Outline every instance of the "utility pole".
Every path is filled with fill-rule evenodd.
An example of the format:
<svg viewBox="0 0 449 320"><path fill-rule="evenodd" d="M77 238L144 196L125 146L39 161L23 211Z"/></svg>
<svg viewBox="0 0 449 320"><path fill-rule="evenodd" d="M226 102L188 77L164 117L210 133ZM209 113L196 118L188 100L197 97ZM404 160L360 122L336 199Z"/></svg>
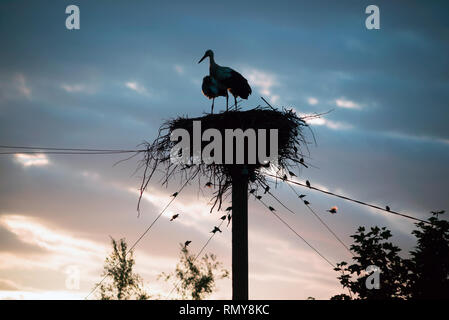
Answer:
<svg viewBox="0 0 449 320"><path fill-rule="evenodd" d="M248 300L248 172L247 168L238 166L232 176L232 300Z"/></svg>

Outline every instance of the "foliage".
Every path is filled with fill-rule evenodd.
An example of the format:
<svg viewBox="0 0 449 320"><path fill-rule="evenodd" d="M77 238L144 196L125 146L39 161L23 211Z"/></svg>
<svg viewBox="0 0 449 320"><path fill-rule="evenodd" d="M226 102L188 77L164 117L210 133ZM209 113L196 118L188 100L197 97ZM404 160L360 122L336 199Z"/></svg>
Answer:
<svg viewBox="0 0 449 320"><path fill-rule="evenodd" d="M351 296L344 294L339 294L337 295L336 295L330 298L330 300L352 300Z"/></svg>
<svg viewBox="0 0 449 320"><path fill-rule="evenodd" d="M428 219L428 223L421 222L416 224L417 229L411 232L417 239L417 245L410 253L410 258L404 259L399 256L400 249L387 241L391 236L391 232L385 228L374 227L367 233L364 227L359 227L355 235L350 236L355 239L351 249L355 254L354 263L350 265L346 262L338 263L335 270L342 273L338 278L343 288L348 288L354 296L352 297L342 294L334 296L331 300L364 299L434 299L449 298L449 222L437 217L445 211L433 212L433 216ZM365 271L369 265L374 265L380 268L380 289L370 289L365 285L368 275Z"/></svg>
<svg viewBox="0 0 449 320"><path fill-rule="evenodd" d="M174 273L168 274L162 273L161 277L168 281L172 278L177 292L181 297L183 299L202 300L212 293L215 288L216 281L225 278L229 277L229 272L222 267L222 263L217 261L216 255L210 254L206 254L201 260L197 261L195 255L191 254L186 246L181 244L180 261L177 265Z"/></svg>
<svg viewBox="0 0 449 320"><path fill-rule="evenodd" d="M406 262L398 255L400 249L387 240L392 236L390 231L385 228L373 227L367 233L365 227L359 227L355 235L350 236L356 241L350 248L356 255L352 258L356 263L349 265L345 262L338 263L335 270L343 273L338 278L343 287L348 289L353 293L357 294L359 299L381 299L404 298L406 294L407 274ZM381 275L382 281L379 289L371 290L367 288L366 283L367 277L371 275L364 271L371 265L381 267Z"/></svg>
<svg viewBox="0 0 449 320"><path fill-rule="evenodd" d="M421 222L416 224L418 229L411 232L417 237L417 245L415 250L411 251L411 257L410 266L412 279L409 290L413 298L422 299L449 298L449 222L438 218L439 213L435 212L429 220L430 224L426 224Z"/></svg>
<svg viewBox="0 0 449 320"><path fill-rule="evenodd" d="M128 300L130 299L145 300L151 297L144 291L141 278L139 275L133 272L133 268L135 263L132 251L127 254L127 244L124 239L120 239L117 243L116 239L111 238L111 240L113 251L105 260L102 276L110 275L100 286L100 300Z"/></svg>

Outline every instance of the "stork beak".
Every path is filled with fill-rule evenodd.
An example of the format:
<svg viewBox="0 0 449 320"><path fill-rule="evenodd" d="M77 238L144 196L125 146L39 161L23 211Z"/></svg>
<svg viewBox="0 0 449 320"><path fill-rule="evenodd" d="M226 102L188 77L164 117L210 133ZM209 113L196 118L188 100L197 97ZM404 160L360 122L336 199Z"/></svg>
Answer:
<svg viewBox="0 0 449 320"><path fill-rule="evenodd" d="M198 64L202 62L207 56L206 53L200 60L198 63Z"/></svg>

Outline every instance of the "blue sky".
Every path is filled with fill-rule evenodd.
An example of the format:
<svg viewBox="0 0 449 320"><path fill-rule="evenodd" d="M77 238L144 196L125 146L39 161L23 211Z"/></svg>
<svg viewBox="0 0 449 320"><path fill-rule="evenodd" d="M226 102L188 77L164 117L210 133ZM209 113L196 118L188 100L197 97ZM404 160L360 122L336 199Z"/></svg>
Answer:
<svg viewBox="0 0 449 320"><path fill-rule="evenodd" d="M0 2L0 144L58 147L132 148L144 140L152 140L162 120L181 115L197 116L210 110L210 102L201 93L201 79L208 71L207 63L197 64L206 49L213 49L217 63L238 69L248 80L254 92L242 107L249 108L262 104L261 95L277 106L294 107L301 115L332 110L322 119L311 122L318 143L310 149L311 162L317 167L302 171L299 180L309 179L313 184L422 218L429 217L429 210L448 209L449 117L449 34L448 5L443 1L275 1L186 2L182 1L7 1ZM110 156L43 156L37 159L17 156L0 156L0 297L21 298L35 297L82 298L99 278L110 235L135 240L179 186L175 183L164 189L153 183L140 219L135 211L138 176L131 176L137 163L133 161L112 167L119 158ZM325 299L340 291L335 272L256 204L250 202L250 294L252 298L302 299L311 296ZM164 220L136 250L137 266L151 291L163 294L171 288L155 279L158 273L174 269L178 252L178 243L190 238L193 250L198 250L221 214L208 215L209 191L201 193L192 185L172 208L183 212L177 225ZM412 222L310 192L311 204L346 242L359 225L385 225L393 230L394 238L406 251L415 244L409 233L413 226ZM295 217L282 212L286 219L335 263L348 258L344 251L309 214L285 186L275 191L285 203L299 212ZM208 246L230 268L230 230L226 230ZM82 29L69 31L65 27L65 7L71 4L80 5ZM365 7L375 3L380 7L381 30L365 29ZM80 267L82 284L78 291L65 288L66 268L73 265ZM222 281L214 297L230 298L230 281ZM339 214L330 216L324 211L334 205L339 206ZM215 109L224 109L224 99L217 99Z"/></svg>

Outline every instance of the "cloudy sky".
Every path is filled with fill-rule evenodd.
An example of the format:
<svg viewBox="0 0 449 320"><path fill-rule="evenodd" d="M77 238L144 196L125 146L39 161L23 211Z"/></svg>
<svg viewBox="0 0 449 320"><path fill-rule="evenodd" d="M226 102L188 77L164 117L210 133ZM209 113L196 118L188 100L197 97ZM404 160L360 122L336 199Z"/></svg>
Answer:
<svg viewBox="0 0 449 320"><path fill-rule="evenodd" d="M0 4L0 145L82 148L129 149L146 140L153 140L161 121L179 115L197 116L209 110L210 102L201 93L201 79L208 71L207 63L197 64L206 49L214 49L217 63L238 69L249 81L254 93L242 104L245 109L260 105L262 95L277 106L290 106L303 115L334 110L312 124L318 145L310 147L310 162L315 166L301 172L299 181L307 179L317 186L425 219L431 210L449 209L448 185L449 171L449 62L449 33L448 4L442 1L242 1L41 1L3 0ZM0 298L24 299L31 298L82 299L100 278L104 259L109 249L109 237L124 237L131 243L144 231L179 187L177 181L163 189L154 181L145 197L141 217L137 218L136 207L139 174L132 175L138 159L113 166L123 155L17 155L0 155ZM342 290L331 267L257 203L250 201L249 224L250 297L254 299L303 299L310 296L326 299ZM191 249L195 252L201 248L222 213L208 214L211 191L198 192L197 185L192 185L183 192L136 249L136 266L150 292L165 296L172 286L156 279L158 274L174 270L178 257L180 241L192 240ZM414 244L413 221L362 207L310 191L307 196L315 210L347 244L358 225L387 226L394 232L393 240L407 252ZM348 254L298 200L288 187L281 186L273 192L298 214L294 215L278 207L279 214L334 263L349 259ZM227 268L231 268L231 228L223 228L223 233L215 237L205 251L215 253ZM80 5L81 30L65 29L65 7L71 4ZM379 5L381 30L365 29L365 7L373 3ZM231 298L231 280L222 280L212 298ZM74 270L80 273L80 289L67 287L67 278ZM331 216L325 210L338 205L339 213ZM217 99L215 109L224 109L224 99ZM168 218L175 212L181 217L173 223ZM267 203L280 207L267 198Z"/></svg>

